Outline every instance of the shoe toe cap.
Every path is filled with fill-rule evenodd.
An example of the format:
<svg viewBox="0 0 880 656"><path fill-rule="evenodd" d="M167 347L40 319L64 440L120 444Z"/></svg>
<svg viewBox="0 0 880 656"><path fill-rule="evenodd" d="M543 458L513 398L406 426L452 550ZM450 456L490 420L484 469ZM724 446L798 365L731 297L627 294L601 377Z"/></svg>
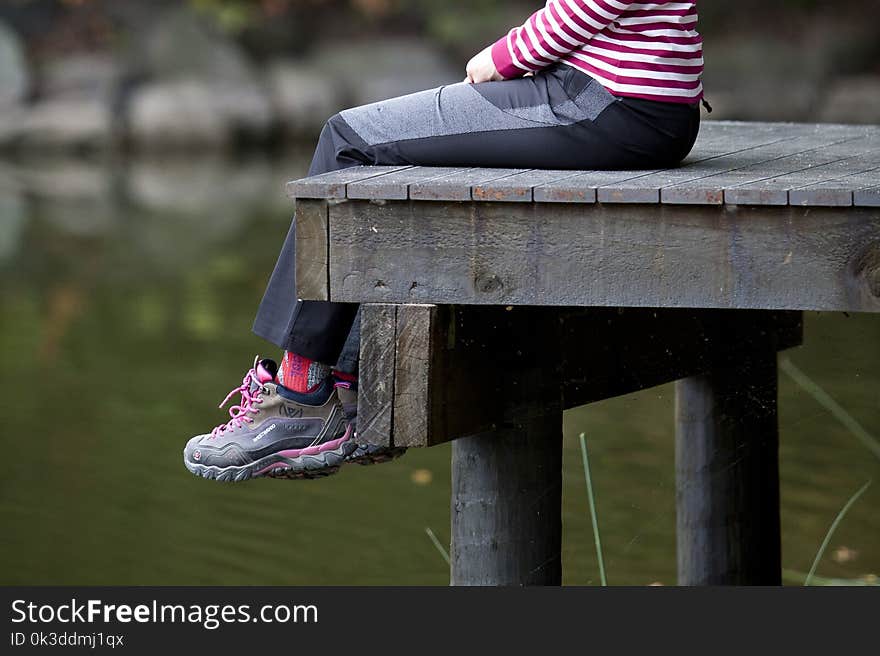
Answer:
<svg viewBox="0 0 880 656"><path fill-rule="evenodd" d="M202 450L202 441L209 435L197 435L190 439L185 446L183 453L185 461L192 463L200 463L203 457Z"/></svg>

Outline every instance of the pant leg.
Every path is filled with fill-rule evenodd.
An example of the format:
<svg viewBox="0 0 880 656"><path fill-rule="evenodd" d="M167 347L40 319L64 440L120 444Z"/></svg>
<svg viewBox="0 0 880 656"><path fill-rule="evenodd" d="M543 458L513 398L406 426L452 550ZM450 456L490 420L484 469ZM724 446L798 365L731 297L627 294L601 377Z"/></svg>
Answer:
<svg viewBox="0 0 880 656"><path fill-rule="evenodd" d="M351 328L345 341L335 367L339 371L356 375L358 370L360 347L360 337L361 333L360 326L361 311L358 309Z"/></svg>
<svg viewBox="0 0 880 656"><path fill-rule="evenodd" d="M586 74L564 65L557 65L530 78L472 85L460 83L343 111L330 119L322 130L309 175L359 165L418 165L569 169L636 169L675 165L691 148L700 120L697 106L617 99ZM343 371L356 371L357 305L295 300L295 234L292 226L254 322L254 332L283 348L329 364L342 358Z"/></svg>
<svg viewBox="0 0 880 656"><path fill-rule="evenodd" d="M337 370L357 374L360 330L358 305L354 304L298 300L296 293L295 270L295 218L291 225L262 300L253 325L253 332L283 349L297 353L323 363L336 363ZM369 163L350 151L346 143L352 136L343 124L334 117L325 124L319 139L308 174L310 176Z"/></svg>

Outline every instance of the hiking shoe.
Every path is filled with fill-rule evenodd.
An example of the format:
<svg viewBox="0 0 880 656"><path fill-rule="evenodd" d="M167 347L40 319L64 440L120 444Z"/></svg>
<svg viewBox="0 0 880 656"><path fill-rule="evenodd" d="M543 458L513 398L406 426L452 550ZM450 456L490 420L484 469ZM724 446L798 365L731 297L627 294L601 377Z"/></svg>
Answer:
<svg viewBox="0 0 880 656"><path fill-rule="evenodd" d="M241 401L229 409L231 420L217 427L210 433L191 438L184 449L184 464L191 473L210 479L235 482L265 476L280 478L315 478L335 473L348 455L356 450L353 427L348 426L332 378L328 377L319 388L309 394L300 394L283 387L276 381L277 365L273 360L257 360L242 380L242 385L232 390L220 406L224 406L235 393L240 393Z"/></svg>
<svg viewBox="0 0 880 656"><path fill-rule="evenodd" d="M406 451L407 447L389 447L358 443L353 451L345 458L346 462L364 465L378 464L393 460L403 455ZM357 418L357 384L343 381L336 381L337 393L342 405L347 424L353 431L353 441L357 442L356 422Z"/></svg>

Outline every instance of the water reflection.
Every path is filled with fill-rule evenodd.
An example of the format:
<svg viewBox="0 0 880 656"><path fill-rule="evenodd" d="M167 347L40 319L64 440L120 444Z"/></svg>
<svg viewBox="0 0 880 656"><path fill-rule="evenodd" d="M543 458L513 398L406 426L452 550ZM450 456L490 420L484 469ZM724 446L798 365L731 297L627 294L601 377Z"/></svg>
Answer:
<svg viewBox="0 0 880 656"><path fill-rule="evenodd" d="M282 190L284 179L302 174L308 159L306 151L285 161L154 160L150 161L38 161L0 164L0 349L5 467L0 482L0 584L447 584L447 567L425 533L426 526L448 541L449 446L414 451L396 463L370 468L349 467L333 479L304 482L261 481L239 486L220 485L190 477L179 461L185 439L220 422L224 414L214 408L258 352L271 356L273 349L249 333L250 323L288 224L289 208ZM587 431L607 569L611 583L674 582L674 509L672 388L665 386L567 413L564 499L566 583L597 583L597 573L576 435ZM826 577L855 578L880 571L880 461L809 394L785 377L781 380L783 539L785 568L805 573L831 521L850 495L869 478L879 479L843 521L818 572ZM792 360L875 436L880 429L880 316L809 315L805 346L788 354Z"/></svg>

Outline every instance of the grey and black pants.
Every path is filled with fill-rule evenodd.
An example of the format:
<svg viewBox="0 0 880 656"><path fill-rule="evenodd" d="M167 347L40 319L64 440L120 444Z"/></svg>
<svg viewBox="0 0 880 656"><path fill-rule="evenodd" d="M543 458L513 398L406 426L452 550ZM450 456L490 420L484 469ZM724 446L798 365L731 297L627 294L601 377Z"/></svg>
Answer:
<svg viewBox="0 0 880 656"><path fill-rule="evenodd" d="M343 111L328 120L322 131L308 175L360 165L477 166L511 168L580 169L640 169L675 166L690 152L699 128L699 105L614 97L588 75L561 63L528 78L476 84L459 83ZM254 321L253 332L284 349L324 363L335 364L342 371L356 374L360 339L357 305L297 300L295 280L295 232L292 224Z"/></svg>

